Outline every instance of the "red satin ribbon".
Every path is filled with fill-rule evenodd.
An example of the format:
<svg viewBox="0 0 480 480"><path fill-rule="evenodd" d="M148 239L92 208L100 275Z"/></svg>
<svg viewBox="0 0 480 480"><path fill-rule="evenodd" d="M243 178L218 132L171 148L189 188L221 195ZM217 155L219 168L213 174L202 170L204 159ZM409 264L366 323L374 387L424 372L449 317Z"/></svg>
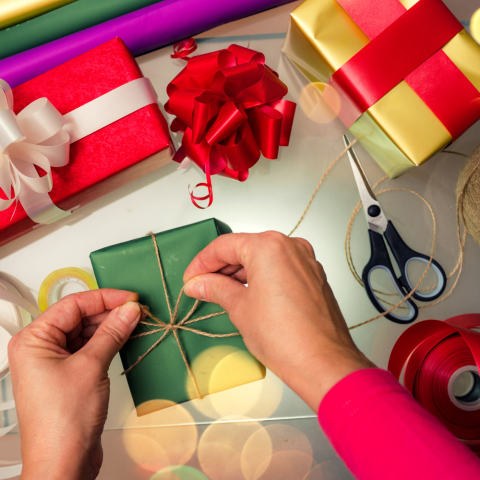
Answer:
<svg viewBox="0 0 480 480"><path fill-rule="evenodd" d="M342 101L342 110L339 116L348 128L367 110L403 80L405 80L439 119L455 140L480 117L480 93L441 49L450 40L464 28L461 24L440 0L421 0L408 10L397 0L337 0L355 22L372 41L333 75L330 83L340 94Z"/></svg>
<svg viewBox="0 0 480 480"><path fill-rule="evenodd" d="M417 401L441 421L457 438L465 440L466 444L476 452L480 453L480 410L466 411L459 408L451 401L448 392L448 383L453 374L462 367L473 366L480 368L480 332L471 329L480 326L480 314L469 314L455 317L444 322L435 320L422 321L407 329L399 338L392 351L389 361L388 368L398 380L404 368L404 386L411 391Z"/></svg>
<svg viewBox="0 0 480 480"><path fill-rule="evenodd" d="M185 58L192 53L197 50L197 44L193 38L190 38L177 43L174 46L174 54L171 55L171 58Z"/></svg>
<svg viewBox="0 0 480 480"><path fill-rule="evenodd" d="M188 61L186 68L168 85L167 90L170 99L165 106L167 112L176 116L171 126L172 131L184 133L181 147L173 159L179 163L187 156L205 172L208 181L197 186L207 187L208 195L199 197L190 192L192 202L199 208L197 201L208 200L209 207L214 199L210 176L219 174L243 182L248 178L248 170L258 162L261 154L270 159L277 159L280 146L288 146L292 128L296 104L282 98L289 92L287 86L278 78L278 74L265 65L265 58L262 53L236 45L232 45L226 49L190 58L177 56ZM175 52L186 52L192 48L192 38L174 46Z"/></svg>

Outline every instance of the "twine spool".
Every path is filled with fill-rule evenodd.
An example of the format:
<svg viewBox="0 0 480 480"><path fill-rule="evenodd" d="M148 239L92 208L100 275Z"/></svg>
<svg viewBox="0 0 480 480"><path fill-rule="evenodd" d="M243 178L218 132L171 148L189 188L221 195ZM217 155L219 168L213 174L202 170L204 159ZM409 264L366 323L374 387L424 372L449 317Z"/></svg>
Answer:
<svg viewBox="0 0 480 480"><path fill-rule="evenodd" d="M457 185L457 207L461 218L467 230L479 245L480 243L480 145L467 160L460 173Z"/></svg>

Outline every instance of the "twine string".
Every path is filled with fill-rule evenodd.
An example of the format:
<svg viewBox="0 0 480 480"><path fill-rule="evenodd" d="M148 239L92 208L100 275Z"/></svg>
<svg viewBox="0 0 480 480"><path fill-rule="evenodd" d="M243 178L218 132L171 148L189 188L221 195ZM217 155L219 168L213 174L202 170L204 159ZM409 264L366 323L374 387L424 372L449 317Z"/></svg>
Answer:
<svg viewBox="0 0 480 480"><path fill-rule="evenodd" d="M155 235L150 233L154 246L162 281L165 296L168 308L170 319L168 323L154 316L150 313L150 309L146 306L140 305L143 319L138 324L156 328L130 337L130 339L139 338L158 333L163 332L160 338L150 346L150 348L142 355L138 357L137 361L122 373L122 376L126 374L143 361L145 357L161 344L171 332L177 343L185 365L189 375L193 383L198 398L203 398L200 392L196 379L181 343L178 333L179 330L188 331L203 336L213 338L226 338L240 335L240 333L222 334L213 334L186 326L211 318L226 314L225 311L215 313L192 319L193 316L201 302L197 300L192 308L182 320L177 323L179 308L182 297L184 293L184 288L182 288L178 297L173 312L171 307L166 284L164 272ZM146 321L147 316L154 322Z"/></svg>
<svg viewBox="0 0 480 480"><path fill-rule="evenodd" d="M433 238L429 261L426 268L417 283L407 295L396 304L389 302L382 298L382 300L385 304L391 306L388 310L370 319L350 327L349 331L375 321L383 317L397 309L407 309L401 306L413 296L416 291L422 292L434 289L439 285L419 289L420 285L425 278L432 264L436 242L436 236L437 230L435 214L431 205L422 195L410 189L402 187L391 187L375 193L377 195L396 190L401 190L409 192L417 196L425 203L429 210L432 217L433 227ZM446 279L450 279L457 273L455 281L448 293L435 301L426 305L422 305L419 309L427 308L438 304L442 302L452 295L458 284L463 267L467 231L465 229L462 236L461 222L466 225L465 213L463 206L463 201L468 182L479 167L480 163L475 166L475 168L463 185L457 196L457 234L459 246L459 256L456 265ZM359 200L349 220L347 230L345 242L345 252L350 271L359 284L363 287L363 282L354 265L351 250L351 237L353 225L355 219L362 207L362 202ZM305 218L318 191L328 175L344 154L353 147L358 140L358 137L338 155L332 162L324 173L313 192L307 206L300 219L288 236L290 237L298 228ZM373 291L380 296L397 296L397 294L388 293L377 290ZM378 185L387 179L388 174L373 185L372 190L376 189ZM445 151L448 153L464 156L455 152Z"/></svg>

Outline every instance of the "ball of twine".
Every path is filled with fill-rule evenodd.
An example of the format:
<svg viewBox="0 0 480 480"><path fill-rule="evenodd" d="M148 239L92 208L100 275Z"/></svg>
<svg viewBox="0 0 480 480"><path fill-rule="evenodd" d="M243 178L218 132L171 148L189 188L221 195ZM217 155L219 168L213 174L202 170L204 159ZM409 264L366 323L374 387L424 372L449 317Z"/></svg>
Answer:
<svg viewBox="0 0 480 480"><path fill-rule="evenodd" d="M457 208L460 216L467 230L479 245L480 243L480 145L467 160L460 173L457 185Z"/></svg>

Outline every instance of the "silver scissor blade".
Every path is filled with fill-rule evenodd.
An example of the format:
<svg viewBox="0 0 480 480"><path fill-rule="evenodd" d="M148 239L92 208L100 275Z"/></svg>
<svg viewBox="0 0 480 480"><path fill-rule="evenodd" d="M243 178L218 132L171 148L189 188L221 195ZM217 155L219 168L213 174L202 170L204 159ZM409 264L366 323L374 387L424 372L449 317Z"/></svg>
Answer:
<svg viewBox="0 0 480 480"><path fill-rule="evenodd" d="M380 229L384 231L386 230L388 223L382 209L373 192L363 169L359 161L353 148L349 148L348 155L362 203L369 227L371 229L377 232ZM370 215L369 211L370 207L374 207L374 206L378 207L378 215L374 216ZM344 142L347 147L351 144L350 143L346 134L344 137Z"/></svg>

